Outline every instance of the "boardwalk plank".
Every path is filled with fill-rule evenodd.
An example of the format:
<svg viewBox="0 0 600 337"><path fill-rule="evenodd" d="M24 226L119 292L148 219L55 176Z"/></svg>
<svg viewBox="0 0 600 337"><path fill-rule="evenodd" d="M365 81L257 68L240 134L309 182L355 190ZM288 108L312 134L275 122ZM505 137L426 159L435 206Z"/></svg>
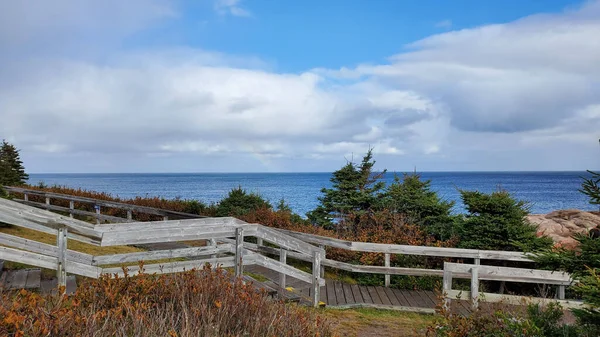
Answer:
<svg viewBox="0 0 600 337"><path fill-rule="evenodd" d="M319 301L322 302L326 304L328 303L327 298L327 296L326 287L321 287L320 290L320 297Z"/></svg>
<svg viewBox="0 0 600 337"><path fill-rule="evenodd" d="M370 294L374 304L383 304L382 301L377 293L377 292L373 286L366 286L369 293Z"/></svg>
<svg viewBox="0 0 600 337"><path fill-rule="evenodd" d="M350 285L346 283L342 283L344 294L346 301L347 304L353 304L358 303L355 299L351 289Z"/></svg>
<svg viewBox="0 0 600 337"><path fill-rule="evenodd" d="M328 305L334 306L338 305L337 299L335 294L334 285L334 281L331 280L327 280L326 283L326 289L328 302Z"/></svg>
<svg viewBox="0 0 600 337"><path fill-rule="evenodd" d="M396 306L400 306L401 305L399 300L398 299L395 295L393 291L388 287L384 287L384 289L383 289L390 301L392 305Z"/></svg>
<svg viewBox="0 0 600 337"><path fill-rule="evenodd" d="M418 294L425 308L426 307L435 308L436 304L436 301L432 299L431 298L427 293L427 292L419 290L414 293Z"/></svg>
<svg viewBox="0 0 600 337"><path fill-rule="evenodd" d="M367 288L367 286L359 286L359 289L361 293L363 299L365 303L372 304L374 304L374 302Z"/></svg>
<svg viewBox="0 0 600 337"><path fill-rule="evenodd" d="M378 286L376 286L375 289L379 296L382 302L382 304L387 305L392 305L392 304L386 293L384 289L384 287Z"/></svg>
<svg viewBox="0 0 600 337"><path fill-rule="evenodd" d="M338 305L342 305L347 304L347 302L344 295L342 283L338 281L335 281L334 284L334 289Z"/></svg>
<svg viewBox="0 0 600 337"><path fill-rule="evenodd" d="M17 289L21 289L25 287L26 279L27 281L28 270L15 270L10 273L8 278L7 279L7 288Z"/></svg>
<svg viewBox="0 0 600 337"><path fill-rule="evenodd" d="M364 300L358 285L354 284L353 284L351 285L350 285L353 295L354 298L357 303L368 303Z"/></svg>
<svg viewBox="0 0 600 337"><path fill-rule="evenodd" d="M402 293L408 302L410 307L419 307L419 300L413 295L413 291L407 290L400 290L400 293Z"/></svg>
<svg viewBox="0 0 600 337"><path fill-rule="evenodd" d="M39 269L32 269L28 271L28 272L24 288L30 289L33 288L38 288L40 287L41 275L41 270Z"/></svg>
<svg viewBox="0 0 600 337"><path fill-rule="evenodd" d="M398 300L401 306L405 306L408 307L412 306L410 304L402 292L398 289L392 289L392 291Z"/></svg>

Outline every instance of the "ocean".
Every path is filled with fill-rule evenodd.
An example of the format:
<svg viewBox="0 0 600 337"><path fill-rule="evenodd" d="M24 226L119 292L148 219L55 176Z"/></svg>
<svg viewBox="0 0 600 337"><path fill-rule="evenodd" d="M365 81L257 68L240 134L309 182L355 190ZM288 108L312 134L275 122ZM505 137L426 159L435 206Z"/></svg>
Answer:
<svg viewBox="0 0 600 337"><path fill-rule="evenodd" d="M196 199L208 204L223 199L232 188L240 186L248 191L257 193L275 204L283 198L297 214L303 215L317 206L321 188L331 186L330 179L332 173L172 173L144 174L30 174L29 183L34 185L43 182L48 185L59 185L96 191L103 191L122 198L129 198L137 196L157 196L168 198ZM586 196L578 192L585 172L425 172L421 173L422 179L430 179L432 188L441 198L456 201L455 212L464 213L464 207L460 199L459 189L491 192L501 188L508 191L518 199L528 201L534 214L547 213L555 210L572 208L587 210L598 210L596 206L589 204ZM388 184L394 180L394 173L387 173L385 179Z"/></svg>

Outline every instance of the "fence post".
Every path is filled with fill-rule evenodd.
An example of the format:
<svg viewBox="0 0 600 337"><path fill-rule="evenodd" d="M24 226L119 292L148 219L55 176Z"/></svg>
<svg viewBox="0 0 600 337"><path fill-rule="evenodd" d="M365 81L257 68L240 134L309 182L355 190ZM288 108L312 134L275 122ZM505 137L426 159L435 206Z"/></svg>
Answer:
<svg viewBox="0 0 600 337"><path fill-rule="evenodd" d="M559 285L558 288L558 299L563 300L565 299L565 286L563 285Z"/></svg>
<svg viewBox="0 0 600 337"><path fill-rule="evenodd" d="M243 273L243 243L244 239L243 228L236 228L235 232L236 238L235 261L235 266L234 273L235 277L241 277Z"/></svg>
<svg viewBox="0 0 600 337"><path fill-rule="evenodd" d="M452 272L446 268L446 263L444 263L443 280L443 294L445 298L444 303L444 307L449 310L450 300L450 295L449 293L452 288Z"/></svg>
<svg viewBox="0 0 600 337"><path fill-rule="evenodd" d="M287 250L283 248L280 248L280 262L284 264L288 263L287 262ZM286 286L286 274L280 272L279 277L279 284L280 288L284 289Z"/></svg>
<svg viewBox="0 0 600 337"><path fill-rule="evenodd" d="M320 270L320 276L321 278L325 278L325 266L323 265L321 265ZM324 254L326 254L325 247L324 245L320 245L319 248L323 249ZM326 258L326 255L323 255L322 258Z"/></svg>
<svg viewBox="0 0 600 337"><path fill-rule="evenodd" d="M50 198L48 197L45 198L45 203L46 205L50 205Z"/></svg>
<svg viewBox="0 0 600 337"><path fill-rule="evenodd" d="M477 309L478 305L479 289L478 268L479 267L475 266L471 268L471 295L472 305L473 309Z"/></svg>
<svg viewBox="0 0 600 337"><path fill-rule="evenodd" d="M312 284L313 288L312 295L312 303L314 307L318 307L320 299L320 283L319 285L320 278L320 274L321 254L318 250L313 253Z"/></svg>
<svg viewBox="0 0 600 337"><path fill-rule="evenodd" d="M390 253L385 253L385 267L389 268L391 263L390 262ZM385 274L385 287L389 287L390 285L390 274Z"/></svg>
<svg viewBox="0 0 600 337"><path fill-rule="evenodd" d="M127 210L127 218L128 220L132 220L132 210Z"/></svg>
<svg viewBox="0 0 600 337"><path fill-rule="evenodd" d="M67 233L68 231L66 227L62 226L58 228L57 235L57 246L58 250L57 263L57 279L59 287L66 287L66 271Z"/></svg>
<svg viewBox="0 0 600 337"><path fill-rule="evenodd" d="M259 249L262 245L263 247L263 239L258 237L256 238L257 242L257 246Z"/></svg>
<svg viewBox="0 0 600 337"><path fill-rule="evenodd" d="M96 215L97 213L96 219L96 223L99 224L100 224L100 219L99 215L101 214L100 207L99 205L94 205L95 211Z"/></svg>
<svg viewBox="0 0 600 337"><path fill-rule="evenodd" d="M209 239L208 242L209 245L215 247L217 247L217 241L214 239ZM211 260L213 258L217 258L217 254L214 254L210 255Z"/></svg>
<svg viewBox="0 0 600 337"><path fill-rule="evenodd" d="M28 196L28 194L26 193L24 193L24 201L29 201Z"/></svg>
<svg viewBox="0 0 600 337"><path fill-rule="evenodd" d="M163 216L163 221L168 221L169 219L169 217L167 216Z"/></svg>
<svg viewBox="0 0 600 337"><path fill-rule="evenodd" d="M70 208L69 214L72 219L74 215L73 213L74 207L74 202L72 199L69 203L69 210Z"/></svg>

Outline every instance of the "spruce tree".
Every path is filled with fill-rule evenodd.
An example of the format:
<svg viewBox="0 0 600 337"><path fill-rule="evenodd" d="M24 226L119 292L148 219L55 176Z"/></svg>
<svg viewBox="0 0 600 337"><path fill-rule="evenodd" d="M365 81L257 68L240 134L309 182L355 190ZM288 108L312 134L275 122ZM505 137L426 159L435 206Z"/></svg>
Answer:
<svg viewBox="0 0 600 337"><path fill-rule="evenodd" d="M589 197L589 203L600 207L600 173L594 172L588 170L591 176L588 178L583 178L582 188L579 191Z"/></svg>
<svg viewBox="0 0 600 337"><path fill-rule="evenodd" d="M16 147L5 140L3 140L0 150L0 185L23 185L28 179L28 173L26 175L22 160L20 160L19 151Z"/></svg>
<svg viewBox="0 0 600 337"><path fill-rule="evenodd" d="M487 194L476 191L461 191L460 192L468 213L464 218L459 221L457 231L460 237L459 248L512 251L533 251L551 247L552 239L545 237L537 237L537 228L527 221L528 209L526 202L515 200L506 190Z"/></svg>
<svg viewBox="0 0 600 337"><path fill-rule="evenodd" d="M322 196L319 197L320 205L314 210L308 213L307 216L312 223L323 227L330 228L338 221L346 219L350 214L357 215L361 215L368 211L381 207L384 196L382 191L385 187L385 183L382 179L386 171L378 172L373 171L375 161L373 160L372 149L369 149L359 165L349 161L340 169L334 172L330 180L332 183L332 189L324 188L321 190Z"/></svg>
<svg viewBox="0 0 600 337"><path fill-rule="evenodd" d="M404 221L408 223L418 225L423 228L430 234L441 240L448 240L453 236L454 223L457 217L451 214L454 202L441 199L436 192L431 190L431 180L421 180L421 176L415 173L412 174L404 174L402 180L397 175L394 181L387 189L386 208L395 213L400 214L404 217Z"/></svg>

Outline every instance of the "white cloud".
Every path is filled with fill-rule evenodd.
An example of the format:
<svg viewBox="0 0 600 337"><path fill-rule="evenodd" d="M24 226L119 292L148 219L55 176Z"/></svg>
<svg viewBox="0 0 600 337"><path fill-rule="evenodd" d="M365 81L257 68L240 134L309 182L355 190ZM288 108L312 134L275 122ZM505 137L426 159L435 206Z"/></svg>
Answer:
<svg viewBox="0 0 600 337"><path fill-rule="evenodd" d="M245 17L249 17L253 15L247 10L240 7L240 0L215 0L214 6L216 11L222 14L229 14L234 16Z"/></svg>
<svg viewBox="0 0 600 337"><path fill-rule="evenodd" d="M0 136L16 143L34 166L33 171L136 171L178 171L193 170L246 171L272 169L293 171L335 169L343 156L360 156L370 146L375 147L378 163L391 169L463 170L492 169L573 169L592 168L600 124L600 67L600 45L595 42L600 34L600 2L588 3L582 8L555 15L538 15L512 22L438 34L411 44L406 52L391 57L387 64L363 65L353 68L308 70L302 73L274 72L264 60L183 47L125 50L119 47L124 38L177 16L178 10L170 2L152 1L150 7L140 2L57 2L57 9L37 7L34 23L17 20L28 7L0 2L0 49L9 51L0 57L0 73ZM85 53L62 48L47 52L45 41L65 41L65 46L76 46L99 37L101 48ZM214 8L235 16L249 14L235 1L217 1ZM99 13L90 21L82 20L90 11ZM557 159L547 155L549 149L557 152ZM73 38L70 32L79 29L81 34ZM18 31L17 37L5 32Z"/></svg>

